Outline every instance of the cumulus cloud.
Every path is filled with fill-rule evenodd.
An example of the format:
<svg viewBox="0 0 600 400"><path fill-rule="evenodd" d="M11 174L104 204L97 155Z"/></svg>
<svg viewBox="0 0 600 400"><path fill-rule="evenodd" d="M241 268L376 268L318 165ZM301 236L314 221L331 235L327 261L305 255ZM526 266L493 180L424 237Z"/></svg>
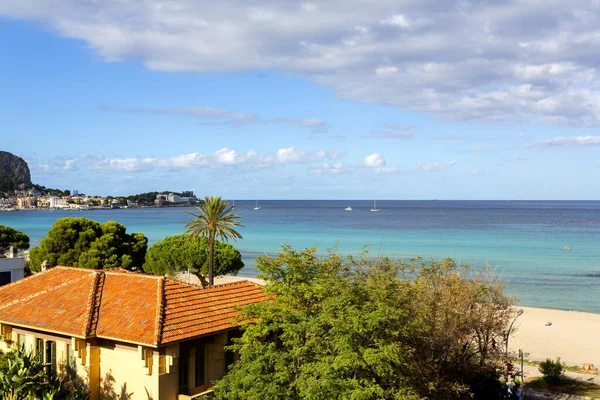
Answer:
<svg viewBox="0 0 600 400"><path fill-rule="evenodd" d="M558 137L554 139L540 140L529 146L531 147L540 148L553 148L570 147L593 146L600 146L600 136L575 136L573 137Z"/></svg>
<svg viewBox="0 0 600 400"><path fill-rule="evenodd" d="M133 59L141 61L148 69L170 72L221 73L273 69L305 77L332 89L337 96L363 102L372 102L427 112L449 119L519 122L579 126L596 126L600 124L600 82L596 79L600 55L594 51L600 44L600 4L597 0L495 1L458 1L399 2L392 0L369 2L355 0L295 3L258 0L251 3L223 2L217 7L206 7L205 3L192 0L146 0L142 2L120 1L107 2L71 0L23 0L0 2L0 15L44 22L59 35L84 41L91 50L109 62ZM248 116L221 115L214 119L228 123L247 123ZM195 110L176 110L190 116Z"/></svg>
<svg viewBox="0 0 600 400"><path fill-rule="evenodd" d="M361 164L367 167L372 168L378 168L384 166L386 162L383 156L379 153L374 153L365 157L361 160Z"/></svg>
<svg viewBox="0 0 600 400"><path fill-rule="evenodd" d="M301 161L304 157L304 153L296 151L292 146L288 148L282 148L277 150L277 160L281 163L297 163Z"/></svg>
<svg viewBox="0 0 600 400"><path fill-rule="evenodd" d="M457 164L459 162L456 160L452 160L452 161L444 163L437 162L424 164L421 164L416 168L423 171L431 172L447 170Z"/></svg>

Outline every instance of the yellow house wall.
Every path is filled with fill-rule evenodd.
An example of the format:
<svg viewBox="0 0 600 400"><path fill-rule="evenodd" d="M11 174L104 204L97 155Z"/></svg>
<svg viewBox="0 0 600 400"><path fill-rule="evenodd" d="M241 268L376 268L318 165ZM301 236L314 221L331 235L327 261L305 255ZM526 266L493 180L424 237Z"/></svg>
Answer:
<svg viewBox="0 0 600 400"><path fill-rule="evenodd" d="M42 339L45 341L54 341L56 344L56 353L57 373L62 376L66 374L66 367L68 364L68 357L69 357L67 345L72 345L72 337L59 335L22 328L5 325L4 331L8 328L11 332L10 337L4 337L4 340L0 341L0 350L7 352L17 348L18 344L18 338L20 334L25 336L25 351L35 354L36 350L35 339ZM77 359L77 373L87 384L87 368L81 364L84 360ZM7 339L12 340L12 344L8 344ZM43 350L45 353L45 344Z"/></svg>
<svg viewBox="0 0 600 400"><path fill-rule="evenodd" d="M159 400L158 355L158 351L134 345L103 341L99 348L99 355L100 359L99 370L101 389L100 400L104 400L108 395L116 394L117 398L136 400ZM143 359L143 353L149 349L152 366L151 370L146 366L148 362ZM145 352L147 359L149 354Z"/></svg>
<svg viewBox="0 0 600 400"><path fill-rule="evenodd" d="M183 344L174 344L158 349L100 339L92 339L86 340L15 327L7 326L2 328L2 332L10 332L10 335L0 340L0 350L7 352L17 347L18 334L24 334L26 350L35 352L35 339L39 338L56 342L57 371L61 374L66 372L64 366L68 365L68 344L75 353L78 378L89 387L92 400L103 400L110 398L137 400L177 400L179 389L179 351L181 345L190 347L188 378L190 396L205 390L224 375L224 347L227 341L227 333L225 332ZM195 377L195 348L198 343L205 343L205 385L196 386ZM159 367L161 355L166 358L167 367L161 372ZM13 341L10 347L7 342L7 338Z"/></svg>
<svg viewBox="0 0 600 400"><path fill-rule="evenodd" d="M165 356L167 357L166 362L166 373L159 375L159 400L178 400L179 382L178 378L179 370L178 362L179 348L179 344L175 344L173 345L169 345L162 349Z"/></svg>

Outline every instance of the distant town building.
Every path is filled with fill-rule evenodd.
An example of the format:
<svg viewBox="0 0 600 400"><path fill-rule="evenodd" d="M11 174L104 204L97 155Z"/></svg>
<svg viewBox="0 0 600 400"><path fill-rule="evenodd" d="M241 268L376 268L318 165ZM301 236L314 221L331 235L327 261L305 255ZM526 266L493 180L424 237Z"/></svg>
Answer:
<svg viewBox="0 0 600 400"><path fill-rule="evenodd" d="M49 208L68 208L68 200L64 198L55 197L51 197L47 200L49 200Z"/></svg>

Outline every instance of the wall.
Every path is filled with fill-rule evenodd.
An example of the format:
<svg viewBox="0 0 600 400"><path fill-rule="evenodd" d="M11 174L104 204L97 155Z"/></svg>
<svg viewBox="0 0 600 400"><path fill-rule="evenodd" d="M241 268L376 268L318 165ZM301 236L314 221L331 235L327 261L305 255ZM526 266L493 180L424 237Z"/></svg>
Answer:
<svg viewBox="0 0 600 400"><path fill-rule="evenodd" d="M107 395L114 394L120 399L159 400L159 370L159 355L157 350L135 345L114 342L101 339L98 343L100 362L99 374L100 378L100 400L106 399Z"/></svg>
<svg viewBox="0 0 600 400"><path fill-rule="evenodd" d="M13 282L24 277L24 258L20 257L16 257L14 258L0 258L0 271L11 271L11 282Z"/></svg>
<svg viewBox="0 0 600 400"><path fill-rule="evenodd" d="M61 376L66 376L69 356L69 347L73 345L73 340L71 337L43 332L2 324L2 333L4 336L4 340L0 341L0 350L7 352L17 348L19 335L21 334L25 336L25 350L29 352L36 353L36 339L44 339L44 352L45 350L45 341L54 341L56 344L56 359L57 373ZM87 370L82 364L84 360L76 360L77 366L77 374L83 381L87 383ZM11 339L12 343L9 347L7 339Z"/></svg>

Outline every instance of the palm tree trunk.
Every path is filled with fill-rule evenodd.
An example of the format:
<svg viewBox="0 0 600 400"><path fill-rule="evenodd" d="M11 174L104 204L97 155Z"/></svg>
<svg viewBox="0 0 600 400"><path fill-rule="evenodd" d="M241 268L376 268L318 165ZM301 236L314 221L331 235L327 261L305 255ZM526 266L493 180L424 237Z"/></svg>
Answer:
<svg viewBox="0 0 600 400"><path fill-rule="evenodd" d="M209 235L208 244L208 252L209 250L208 259L208 282L209 286L213 286L214 284L214 259L213 261L214 253L214 233L211 232Z"/></svg>

